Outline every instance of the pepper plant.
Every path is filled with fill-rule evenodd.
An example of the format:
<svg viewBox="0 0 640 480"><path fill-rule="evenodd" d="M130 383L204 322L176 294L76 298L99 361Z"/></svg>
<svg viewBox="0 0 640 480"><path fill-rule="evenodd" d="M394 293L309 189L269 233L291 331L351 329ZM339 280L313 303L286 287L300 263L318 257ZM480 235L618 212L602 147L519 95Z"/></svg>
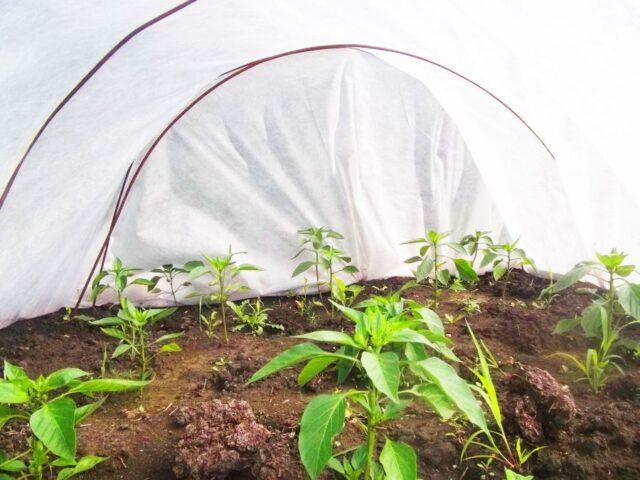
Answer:
<svg viewBox="0 0 640 480"><path fill-rule="evenodd" d="M226 302L236 316L238 325L233 327L233 331L240 331L247 330L254 335L262 335L265 328L270 328L276 330L284 330L283 326L279 324L269 323L267 312L271 310L270 308L265 308L260 298L253 303L248 299L239 303Z"/></svg>
<svg viewBox="0 0 640 480"><path fill-rule="evenodd" d="M410 264L417 263L418 265L415 273L416 281L421 284L432 275L431 282L434 292L434 307L437 311L442 293L442 289L448 285L451 279L451 274L445 266L449 261L453 262L460 278L464 281L471 282L478 282L478 277L471 263L463 258L458 258L451 255L451 251L466 255L466 250L458 243L446 240L451 235L447 232L439 232L431 230L426 233L425 237L421 237L402 243L406 244L420 244L419 254L409 258L404 262Z"/></svg>
<svg viewBox="0 0 640 480"><path fill-rule="evenodd" d="M91 374L77 368L66 368L56 371L45 377L30 378L23 369L4 360L4 375L0 382L0 431L8 421L24 423L28 425L30 435L27 450L9 457L0 451L0 480L41 480L48 477L47 472L57 471L57 480L65 480L91 469L105 458L89 455L78 459L76 453L77 443L76 426L100 407L104 398L78 407L73 397L84 395L91 396L97 393L116 392L143 388L149 382L118 379L86 379Z"/></svg>
<svg viewBox="0 0 640 480"><path fill-rule="evenodd" d="M189 273L196 268L204 267L202 261L189 261L182 267L171 264L164 264L160 267L154 269L150 272L158 274L149 279L142 278L134 280L133 284L143 285L147 287L147 291L151 293L170 293L175 306L178 306L177 295L179 291L192 285L188 277ZM158 285L161 280L164 280L168 288L168 292L164 292Z"/></svg>
<svg viewBox="0 0 640 480"><path fill-rule="evenodd" d="M417 478L416 454L409 445L385 437L382 451L377 451L381 426L402 416L405 408L415 400L425 403L445 420L460 411L471 423L488 432L485 416L466 382L460 378L452 366L430 352L442 353L441 345L447 347L451 342L444 334L442 323L436 313L415 303L407 307L399 295L365 300L363 308L357 309L336 305L345 316L355 324L353 334L336 331L317 331L295 337L305 340L339 346L337 351L322 349L314 343L301 343L278 355L254 374L247 383L255 382L284 369L306 362L298 377L298 384L303 385L328 368L335 368L339 383L356 373L366 380L363 387L318 396L307 405L300 422L299 450L302 462L311 478L315 480L328 465L346 478L372 480L391 479L413 480ZM333 439L342 432L348 411L355 414L354 420L363 433L363 443L354 450L346 452L333 452ZM401 379L416 378L416 384L404 385Z"/></svg>
<svg viewBox="0 0 640 480"><path fill-rule="evenodd" d="M214 303L219 304L220 308L225 342L228 342L227 317L226 306L232 295L243 292L249 291L249 288L238 281L238 276L245 271L262 271L262 268L251 264L240 264L236 262L235 257L239 255L246 254L248 252L233 252L230 245L226 255L214 257L204 256L206 264L196 267L190 271L190 278L195 279L208 274L212 279L209 284L213 291L204 295L195 293L190 296L203 296L207 304Z"/></svg>
<svg viewBox="0 0 640 480"><path fill-rule="evenodd" d="M494 242L490 235L491 232L487 231L476 231L472 234L465 235L459 242L462 247L466 250L467 254L471 256L470 264L475 267L477 259L479 258L480 253L494 244Z"/></svg>
<svg viewBox="0 0 640 480"><path fill-rule="evenodd" d="M527 256L525 251L518 246L519 239L513 242L509 242L502 244L492 244L487 246L484 251L484 255L480 265L480 269L492 264L493 272L493 277L496 282L502 281L501 296L505 297L511 274L514 269L529 266L536 270L535 262Z"/></svg>
<svg viewBox="0 0 640 480"><path fill-rule="evenodd" d="M333 276L341 271L353 274L358 272L356 266L348 265L351 261L351 258L332 244L332 240L340 240L344 239L343 235L335 231L325 227L311 227L297 231L301 238L300 249L292 258L292 260L305 253L311 256L311 260L305 260L298 264L292 274L293 278L313 268L315 274L316 286L320 295L323 295L320 289L323 284L321 281L321 270L328 275L329 288L329 292L332 292Z"/></svg>
<svg viewBox="0 0 640 480"><path fill-rule="evenodd" d="M364 289L364 287L356 284L348 285L344 281L337 277L334 278L331 291L331 299L337 304L347 307L351 307L353 306Z"/></svg>
<svg viewBox="0 0 640 480"><path fill-rule="evenodd" d="M129 278L141 269L125 266L120 259L116 257L113 261L111 268L100 271L93 281L91 287L90 298L94 303L100 295L110 288L116 292L118 303L120 302L124 291L127 287Z"/></svg>
<svg viewBox="0 0 640 480"><path fill-rule="evenodd" d="M179 332L166 334L152 341L150 339L153 327L161 320L175 313L176 308L152 309L137 308L127 298L123 296L117 316L113 317L108 317L90 322L92 324L100 327L102 332L111 337L118 339L119 343L111 356L112 360L128 352L132 358L137 359L139 365L141 378L146 379L150 378L152 373L150 366L153 360L158 353L176 352L182 350L178 344L170 341L182 336L184 332ZM159 347L155 352L150 348L155 346Z"/></svg>

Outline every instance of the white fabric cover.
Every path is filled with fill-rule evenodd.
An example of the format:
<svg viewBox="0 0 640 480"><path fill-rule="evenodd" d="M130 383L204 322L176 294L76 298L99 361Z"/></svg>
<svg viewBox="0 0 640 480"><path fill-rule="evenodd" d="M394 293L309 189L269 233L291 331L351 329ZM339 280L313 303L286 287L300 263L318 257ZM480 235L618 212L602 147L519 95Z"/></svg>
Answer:
<svg viewBox="0 0 640 480"><path fill-rule="evenodd" d="M390 47L429 57L467 75L502 98L527 120L556 154L555 162L515 118L486 94L440 69L396 55L348 50L304 54L268 63L249 71L210 95L178 123L148 161L118 224L109 254L147 270L165 261L191 260L201 253L220 254L230 245L250 252L246 259L268 270L245 278L257 294L272 294L300 284L290 279L296 228L322 223L346 233L345 246L367 278L409 272L401 261L412 252L398 243L428 227L462 232L486 226L502 237L518 238L542 268L562 272L594 250L619 246L637 258L640 253L640 193L635 187L639 171L635 142L636 112L640 110L639 79L640 10L632 0L605 4L594 1L541 2L331 1L199 1L142 32L118 51L60 112L30 153L0 214L0 326L74 303L107 231L120 183L129 164L140 156L173 116L228 69L264 56L317 44L360 43ZM52 109L109 48L137 26L180 2L129 2L0 0L0 186L4 186L33 135Z"/></svg>

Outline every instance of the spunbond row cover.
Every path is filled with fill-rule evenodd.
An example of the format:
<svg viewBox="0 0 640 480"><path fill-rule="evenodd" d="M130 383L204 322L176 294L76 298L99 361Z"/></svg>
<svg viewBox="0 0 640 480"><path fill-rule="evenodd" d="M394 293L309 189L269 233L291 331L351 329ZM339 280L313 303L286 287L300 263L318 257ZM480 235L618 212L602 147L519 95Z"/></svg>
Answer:
<svg viewBox="0 0 640 480"><path fill-rule="evenodd" d="M291 278L298 228L326 225L345 234L341 245L361 271L353 280L411 274L403 260L414 254L412 247L399 245L429 229L448 230L454 238L477 229L490 230L497 240L517 239L541 269L562 273L578 261L615 246L640 258L640 231L637 138L640 26L640 10L634 1L607 3L584 1L551 2L317 1L86 1L0 0L0 188L4 189L0 213L0 326L75 304L108 236L107 266L115 256L145 273L163 263L180 263L233 249L249 252L242 259L265 268L242 277L253 295L273 295L303 286L304 276ZM238 71L242 65L281 53L321 45L343 46L290 54ZM144 287L133 287L127 293L140 303L163 303L170 299L146 294ZM445 68L398 53L345 45L380 46L430 59ZM126 187L116 223L112 223L124 181Z"/></svg>

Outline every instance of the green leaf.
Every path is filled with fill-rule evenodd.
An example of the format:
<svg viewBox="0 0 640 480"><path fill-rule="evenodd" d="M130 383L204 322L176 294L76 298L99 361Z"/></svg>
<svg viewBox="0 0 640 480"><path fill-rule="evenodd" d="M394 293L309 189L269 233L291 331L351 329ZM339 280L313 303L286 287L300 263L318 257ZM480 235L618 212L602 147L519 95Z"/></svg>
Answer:
<svg viewBox="0 0 640 480"><path fill-rule="evenodd" d="M8 421L14 418L23 417L24 413L18 410L15 410L5 405L0 404L0 431Z"/></svg>
<svg viewBox="0 0 640 480"><path fill-rule="evenodd" d="M111 356L112 360L126 353L131 350L132 347L131 344L125 343L121 343L123 344L118 345Z"/></svg>
<svg viewBox="0 0 640 480"><path fill-rule="evenodd" d="M581 325L586 336L592 338L597 338L601 335L603 320L607 320L607 312L605 308L598 304L592 304L582 311Z"/></svg>
<svg viewBox="0 0 640 480"><path fill-rule="evenodd" d="M292 276L292 278L297 276L304 272L310 268L315 265L315 263L311 261L304 261L299 264L294 270Z"/></svg>
<svg viewBox="0 0 640 480"><path fill-rule="evenodd" d="M424 281L431 273L434 267L434 263L432 259L428 258L421 262L416 272L416 281L420 282Z"/></svg>
<svg viewBox="0 0 640 480"><path fill-rule="evenodd" d="M76 426L78 424L88 417L93 413L103 404L107 397L106 396L95 402L90 403L80 407L77 407L74 414L74 422Z"/></svg>
<svg viewBox="0 0 640 480"><path fill-rule="evenodd" d="M76 405L72 399L64 397L45 404L31 415L30 422L31 429L35 436L53 453L58 456L65 458L74 458L76 453L75 415Z"/></svg>
<svg viewBox="0 0 640 480"><path fill-rule="evenodd" d="M152 343L160 343L177 338L178 338L184 335L184 332L174 332L176 333L172 333L164 335L160 337Z"/></svg>
<svg viewBox="0 0 640 480"><path fill-rule="evenodd" d="M361 362L364 369L375 387L395 402L399 403L398 390L400 379L400 372L398 355L393 352L376 353L368 352L363 352L361 358Z"/></svg>
<svg viewBox="0 0 640 480"><path fill-rule="evenodd" d="M415 451L408 444L401 442L395 442L387 438L379 458L386 474L386 480L417 480L417 463Z"/></svg>
<svg viewBox="0 0 640 480"><path fill-rule="evenodd" d="M479 279L477 274L468 260L464 259L454 259L454 263L460 277L463 281L470 282L477 282Z"/></svg>
<svg viewBox="0 0 640 480"><path fill-rule="evenodd" d="M0 403L9 404L20 404L25 403L29 401L29 394L19 383L15 383L7 380L0 380Z"/></svg>
<svg viewBox="0 0 640 480"><path fill-rule="evenodd" d="M151 383L148 381L143 381L120 379L94 379L82 383L69 390L68 394L81 393L85 394L89 393L108 392L117 392L140 389Z"/></svg>
<svg viewBox="0 0 640 480"><path fill-rule="evenodd" d="M66 480L76 475L84 472L89 470L93 468L98 464L104 461L106 458L102 457L92 456L84 456L78 461L76 465L70 468L63 469L58 473L57 480Z"/></svg>
<svg viewBox="0 0 640 480"><path fill-rule="evenodd" d="M65 368L52 373L46 379L44 385L47 390L53 390L59 388L68 384L72 381L76 379L91 375L87 372L77 368Z"/></svg>
<svg viewBox="0 0 640 480"><path fill-rule="evenodd" d="M314 344L306 343L299 344L281 353L275 357L260 369L248 380L247 384L252 383L298 363L306 361L318 356L325 356L327 353Z"/></svg>
<svg viewBox="0 0 640 480"><path fill-rule="evenodd" d="M636 284L625 284L620 290L618 294L618 299L626 314L636 319L640 319L640 285Z"/></svg>
<svg viewBox="0 0 640 480"><path fill-rule="evenodd" d="M19 473L27 468L26 464L22 461L18 459L4 459L0 458L0 470L7 472L15 473ZM14 480L14 477L8 475L0 472L0 480L8 479L10 480Z"/></svg>
<svg viewBox="0 0 640 480"><path fill-rule="evenodd" d="M521 475L505 467L505 480L534 480L534 476L530 475Z"/></svg>
<svg viewBox="0 0 640 480"><path fill-rule="evenodd" d="M172 342L162 346L159 351L165 353L171 353L183 351L180 345L174 342Z"/></svg>
<svg viewBox="0 0 640 480"><path fill-rule="evenodd" d="M420 318L418 319L425 323L432 332L444 335L444 327L442 321L436 312L428 308L420 306L418 303L418 308L412 307L412 311L418 314Z"/></svg>
<svg viewBox="0 0 640 480"><path fill-rule="evenodd" d="M95 320L88 322L91 324L97 326L116 326L121 325L123 324L123 320L117 317L108 317L97 320Z"/></svg>
<svg viewBox="0 0 640 480"><path fill-rule="evenodd" d="M323 330L295 336L294 338L298 338L316 341L318 342L331 343L347 346L358 347L358 346L351 337L346 333L328 330Z"/></svg>
<svg viewBox="0 0 640 480"><path fill-rule="evenodd" d="M28 379L28 376L23 368L17 366L12 364L5 359L3 368L4 374L4 378L9 381L20 380L24 380Z"/></svg>
<svg viewBox="0 0 640 480"><path fill-rule="evenodd" d="M470 422L481 428L484 432L488 432L488 429L485 416L480 406L474 397L469 386L463 379L459 377L455 370L448 364L436 357L431 357L412 365L414 370L426 379L431 381L440 387L441 391L445 393L448 397L465 415Z"/></svg>
<svg viewBox="0 0 640 480"><path fill-rule="evenodd" d="M494 280L498 281L502 278L507 271L507 267L505 263L501 262L494 266L493 273Z"/></svg>
<svg viewBox="0 0 640 480"><path fill-rule="evenodd" d="M497 254L489 251L486 251L480 264L480 268L484 268L491 264L497 258Z"/></svg>
<svg viewBox="0 0 640 480"><path fill-rule="evenodd" d="M298 377L297 381L300 386L303 386L322 372L337 360L335 357L328 356L324 357L317 357L310 360L307 364L301 371Z"/></svg>
<svg viewBox="0 0 640 480"><path fill-rule="evenodd" d="M558 322L555 327L552 333L555 335L561 335L576 328L581 322L581 318L576 316L577 317L571 318L563 319Z"/></svg>
<svg viewBox="0 0 640 480"><path fill-rule="evenodd" d="M544 290L545 293L557 293L573 285L579 281L593 269L593 264L581 264L576 266L570 271L563 275L550 287Z"/></svg>
<svg viewBox="0 0 640 480"><path fill-rule="evenodd" d="M320 395L313 399L306 407L300 422L299 449L301 460L312 480L316 480L332 456L333 439L343 431L346 409L346 402L343 395Z"/></svg>
<svg viewBox="0 0 640 480"><path fill-rule="evenodd" d="M437 384L429 384L427 385L419 385L414 387L414 391L435 411L443 421L449 420L456 412L456 406L442 390Z"/></svg>

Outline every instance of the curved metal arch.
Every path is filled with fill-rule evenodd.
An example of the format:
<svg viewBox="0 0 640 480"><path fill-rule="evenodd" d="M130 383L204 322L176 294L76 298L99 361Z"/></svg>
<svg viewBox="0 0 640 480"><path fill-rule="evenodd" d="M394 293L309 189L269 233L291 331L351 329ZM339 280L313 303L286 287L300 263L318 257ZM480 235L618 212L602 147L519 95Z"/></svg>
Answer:
<svg viewBox="0 0 640 480"><path fill-rule="evenodd" d="M226 76L208 88L188 104L167 124L146 151L134 172L122 198L115 210L111 224L104 241L78 298L75 308L79 306L102 255L106 252L107 246L119 219L133 186L137 180L141 171L158 144L178 121L197 104L211 93L234 78L259 65L288 56L317 51L354 48L358 49L379 51L397 54L425 62L452 74L484 92L504 107L531 132L554 161L555 156L547 145L532 127L508 104L486 88L468 77L434 60L408 52L385 47L354 43L352 44L334 44L314 46L293 50L258 59L235 68L225 73Z"/></svg>
<svg viewBox="0 0 640 480"><path fill-rule="evenodd" d="M10 191L27 157L47 127L60 111L71 99L112 56L134 37L149 27L169 16L196 2L198 0L188 0L173 8L151 19L133 30L119 41L116 45L103 56L96 64L72 89L60 102L49 115L37 131L15 168L0 197L0 211L4 205Z"/></svg>

